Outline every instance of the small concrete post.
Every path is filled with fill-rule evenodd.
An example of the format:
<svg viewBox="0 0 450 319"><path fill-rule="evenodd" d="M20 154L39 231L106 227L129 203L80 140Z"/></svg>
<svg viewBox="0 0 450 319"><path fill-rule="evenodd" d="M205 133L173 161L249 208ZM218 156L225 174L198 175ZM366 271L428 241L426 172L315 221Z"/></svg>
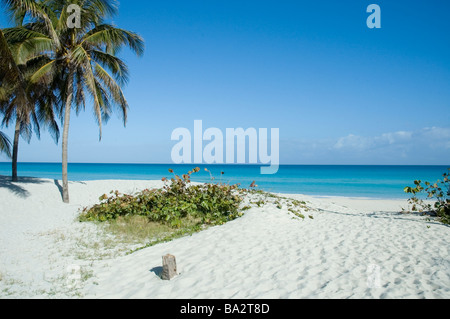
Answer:
<svg viewBox="0 0 450 319"><path fill-rule="evenodd" d="M161 279L166 280L170 280L176 276L177 276L177 271L176 260L175 256L169 254L162 257L163 267L161 278Z"/></svg>

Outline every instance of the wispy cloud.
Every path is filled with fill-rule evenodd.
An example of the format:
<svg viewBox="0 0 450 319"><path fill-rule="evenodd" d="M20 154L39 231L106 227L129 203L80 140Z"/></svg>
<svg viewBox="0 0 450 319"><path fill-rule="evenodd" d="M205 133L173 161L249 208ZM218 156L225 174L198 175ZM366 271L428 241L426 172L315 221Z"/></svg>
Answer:
<svg viewBox="0 0 450 319"><path fill-rule="evenodd" d="M333 139L309 141L305 140L291 141L285 145L286 154L285 158L287 162L294 162L295 158L305 163L332 164L390 164L445 165L450 164L450 127L428 127L415 131L405 131L389 132L374 136L364 136L352 134L342 137ZM296 155L292 156L295 151Z"/></svg>
<svg viewBox="0 0 450 319"><path fill-rule="evenodd" d="M427 128L423 130L421 136L423 140L424 138L424 142L428 142L428 143L430 147L435 149L437 148L450 149L450 128L431 127L433 128Z"/></svg>
<svg viewBox="0 0 450 319"><path fill-rule="evenodd" d="M333 148L339 150L348 150L365 151L375 149L382 147L393 146L403 146L407 145L413 141L414 132L398 131L400 132L386 133L379 136L369 137L359 136L351 134L345 137L339 138Z"/></svg>
<svg viewBox="0 0 450 319"><path fill-rule="evenodd" d="M332 147L335 149L342 150L367 151L381 148L394 147L405 149L411 149L415 148L419 145L425 149L432 148L439 148L450 149L450 128L432 127L430 128L423 128L422 130L414 132L408 131L402 131L387 133L377 136L364 137L351 134L345 137L339 138L335 145Z"/></svg>

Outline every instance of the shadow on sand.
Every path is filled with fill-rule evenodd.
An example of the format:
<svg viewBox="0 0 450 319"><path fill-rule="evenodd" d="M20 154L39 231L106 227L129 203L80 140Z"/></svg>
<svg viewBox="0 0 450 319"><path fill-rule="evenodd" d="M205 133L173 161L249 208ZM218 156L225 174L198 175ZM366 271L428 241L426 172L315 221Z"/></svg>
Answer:
<svg viewBox="0 0 450 319"><path fill-rule="evenodd" d="M161 278L162 273L163 269L163 267L159 266L157 267L155 267L150 270L150 272L153 272L156 276Z"/></svg>
<svg viewBox="0 0 450 319"><path fill-rule="evenodd" d="M0 188L5 188L7 189L17 196L22 198L26 198L30 196L30 194L25 188L20 185L23 184L42 184L46 183L46 181L41 179L36 178L24 177L20 177L18 178L18 182L12 182L12 180L10 176L4 176L0 175Z"/></svg>
<svg viewBox="0 0 450 319"><path fill-rule="evenodd" d="M61 198L62 200L63 198L63 189L62 185L59 182L59 181L55 179L54 182L55 186L58 188Z"/></svg>
<svg viewBox="0 0 450 319"><path fill-rule="evenodd" d="M11 176L0 175L0 188L6 188L15 195L22 198L26 198L30 196L30 193L21 185L28 184L41 184L50 183L51 180L38 178L28 177L19 177L17 182L12 182ZM59 192L62 200L63 196L63 188L59 180L53 180L54 185L56 186ZM70 182L72 183L87 184L84 182Z"/></svg>
<svg viewBox="0 0 450 319"><path fill-rule="evenodd" d="M328 210L322 209L318 209L319 212L337 214L337 215L356 216L363 216L368 218L387 219L404 220L410 222L426 223L428 225L433 225L446 227L450 227L450 225L447 225L433 219L433 216L424 216L423 214L414 212L410 213L405 213L397 211L375 211L371 213L367 213L363 215L356 213L347 213ZM424 218L422 219L411 219L410 216L419 216ZM427 221L427 217L431 217L431 219Z"/></svg>

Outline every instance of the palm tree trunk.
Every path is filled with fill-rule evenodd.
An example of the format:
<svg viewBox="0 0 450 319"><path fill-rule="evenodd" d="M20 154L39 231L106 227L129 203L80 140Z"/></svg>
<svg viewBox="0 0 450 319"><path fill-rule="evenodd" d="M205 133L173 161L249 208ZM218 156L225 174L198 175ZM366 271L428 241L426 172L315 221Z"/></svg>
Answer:
<svg viewBox="0 0 450 319"><path fill-rule="evenodd" d="M62 171L63 203L69 203L69 196L68 173L68 142L69 126L71 110L72 101L73 93L73 73L69 74L68 87L68 91L67 89L68 94L65 107L64 122L63 134L62 147Z"/></svg>
<svg viewBox="0 0 450 319"><path fill-rule="evenodd" d="M12 164L12 181L17 183L18 179L17 167L18 157L18 147L20 136L20 123L19 119L16 119L16 123L15 130L13 145Z"/></svg>

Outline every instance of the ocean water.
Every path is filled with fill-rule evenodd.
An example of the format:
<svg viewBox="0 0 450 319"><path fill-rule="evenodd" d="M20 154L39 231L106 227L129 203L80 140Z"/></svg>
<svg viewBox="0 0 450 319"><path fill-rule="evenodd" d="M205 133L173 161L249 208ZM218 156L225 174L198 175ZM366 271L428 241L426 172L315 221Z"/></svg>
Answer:
<svg viewBox="0 0 450 319"><path fill-rule="evenodd" d="M279 193L297 193L310 195L385 198L409 198L402 190L407 186L414 186L414 180L435 181L442 178L442 174L448 171L448 166L325 166L303 165L282 165L276 175L260 175L260 166L252 165L185 165L163 164L76 164L69 164L69 180L76 181L103 180L159 180L165 177L169 178L173 176L168 170L172 168L175 174L182 175L197 166L201 168L200 172L193 175L192 181L201 182L209 182L212 176L203 169L208 168L217 182L239 184L246 189L254 180L260 190ZM61 163L18 163L19 176L55 179L61 180ZM11 175L11 163L0 163L0 175Z"/></svg>

